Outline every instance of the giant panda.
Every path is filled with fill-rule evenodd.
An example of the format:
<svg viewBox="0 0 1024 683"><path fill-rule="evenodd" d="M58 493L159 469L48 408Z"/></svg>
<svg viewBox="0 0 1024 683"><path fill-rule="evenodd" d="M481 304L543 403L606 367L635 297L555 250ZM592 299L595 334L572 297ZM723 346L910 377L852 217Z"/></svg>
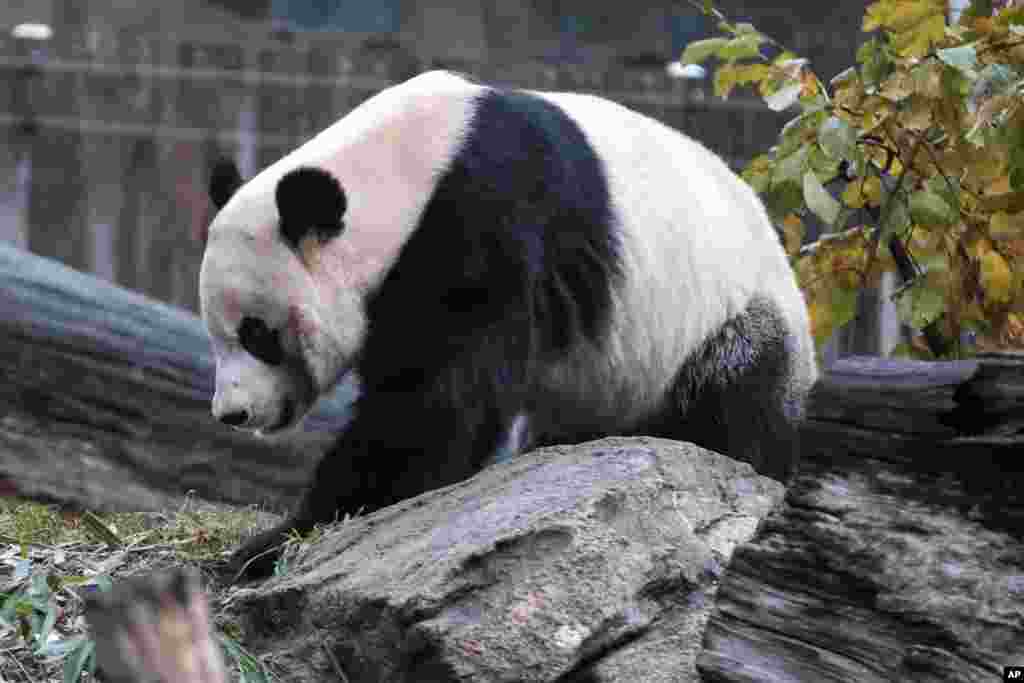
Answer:
<svg viewBox="0 0 1024 683"><path fill-rule="evenodd" d="M751 463L760 473L785 480L796 453L796 429L817 372L806 307L776 233L755 193L718 158L699 143L641 114L596 96L494 88L445 71L424 73L383 91L251 179L213 177L210 194L219 210L211 225L200 274L201 307L216 359L216 388L211 410L217 419L239 429L271 434L291 427L350 370L361 386L351 422L320 462L303 502L284 524L250 540L234 557L251 577L268 573L283 535L360 509L369 511L467 477L490 462L543 445L579 442L609 434L647 434L689 441Z"/></svg>

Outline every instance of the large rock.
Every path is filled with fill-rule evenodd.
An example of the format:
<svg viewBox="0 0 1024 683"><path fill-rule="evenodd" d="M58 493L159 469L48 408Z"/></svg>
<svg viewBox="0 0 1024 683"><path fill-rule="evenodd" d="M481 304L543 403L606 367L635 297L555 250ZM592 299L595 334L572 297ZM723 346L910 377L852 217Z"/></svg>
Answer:
<svg viewBox="0 0 1024 683"><path fill-rule="evenodd" d="M753 535L760 521L781 499L784 487L738 462L690 444L647 438L611 438L578 446L548 448L492 467L466 481L414 498L332 530L301 554L286 574L240 596L235 605L254 651L272 654L292 681L320 681L336 677L339 665L351 683L475 681L625 680L618 675L628 670L635 681L695 681L694 665L706 603L735 547ZM616 652L627 648L635 654L616 662Z"/></svg>

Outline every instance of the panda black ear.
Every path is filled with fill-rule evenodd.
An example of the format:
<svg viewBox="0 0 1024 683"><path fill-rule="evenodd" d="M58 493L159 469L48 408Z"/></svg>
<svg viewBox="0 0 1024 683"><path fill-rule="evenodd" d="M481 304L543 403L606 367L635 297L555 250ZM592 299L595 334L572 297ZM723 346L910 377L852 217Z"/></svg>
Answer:
<svg viewBox="0 0 1024 683"><path fill-rule="evenodd" d="M312 232L322 244L339 235L343 228L342 219L347 203L344 191L337 179L325 170L313 167L299 167L285 174L277 184L275 198L281 222L280 228L283 239L293 248L298 248L300 241Z"/></svg>
<svg viewBox="0 0 1024 683"><path fill-rule="evenodd" d="M208 191L213 204L218 210L222 208L241 185L243 181L237 167L233 161L222 158L215 162L211 168Z"/></svg>

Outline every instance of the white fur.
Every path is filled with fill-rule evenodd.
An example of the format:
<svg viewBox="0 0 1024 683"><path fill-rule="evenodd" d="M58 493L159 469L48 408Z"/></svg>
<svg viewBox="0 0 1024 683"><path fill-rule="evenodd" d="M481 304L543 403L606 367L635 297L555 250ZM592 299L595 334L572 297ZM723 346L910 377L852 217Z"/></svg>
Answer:
<svg viewBox="0 0 1024 683"><path fill-rule="evenodd" d="M472 101L482 88L445 72L429 72L380 93L243 186L218 215L213 225L201 276L204 316L210 329L218 362L215 415L243 406L255 410L252 428L274 424L284 397L298 398L309 384L291 368L271 368L243 353L233 335L242 314L260 316L270 325L289 325L286 348L305 357L316 393L328 390L347 367L366 334L361 298L384 274L415 227L438 179L456 152L473 114ZM563 109L581 128L605 165L624 250L625 286L614 294L615 308L609 350L581 349L563 364L552 369L538 390L559 403L558 425L546 424L543 413L528 416L538 432L628 425L655 410L683 361L728 319L740 313L755 294L775 301L797 339L796 355L807 365L795 373L813 383L815 373L806 306L776 235L757 196L719 158L698 143L653 120L604 99L578 94L536 93ZM274 189L282 174L300 165L322 166L337 177L346 193L345 232L322 250L320 270L309 271L278 241ZM233 307L218 299L226 289L240 293L243 300ZM306 326L289 323L298 307ZM518 426L509 439L520 440Z"/></svg>
<svg viewBox="0 0 1024 683"><path fill-rule="evenodd" d="M806 305L776 234L756 193L718 157L697 142L660 123L610 101L593 96L563 93L536 93L554 103L574 119L604 163L624 246L625 286L617 295L610 350L598 356L585 349L553 372L549 385L574 394L565 397L567 405L579 405L581 429L594 424L595 417L628 425L655 411L684 360L730 318L742 312L754 295L766 296L777 304L798 341L797 355L806 361L799 375L813 382L815 374Z"/></svg>
<svg viewBox="0 0 1024 683"><path fill-rule="evenodd" d="M201 304L217 357L217 379L213 410L216 417L243 409L251 411L250 430L276 424L286 398L297 402L300 415L310 407L301 388L311 382L318 394L329 390L349 366L365 335L362 295L379 280L415 227L439 175L447 168L472 115L471 100L479 88L445 72L429 72L375 95L324 131L244 184L214 218L200 276ZM317 267L310 271L280 242L274 194L279 178L298 166L319 166L331 172L341 183L347 198L343 235L324 246ZM304 378L297 364L273 368L251 357L240 348L235 333L243 315L263 318L271 328L289 324L291 309L307 324L287 327L285 337L292 350L301 354L313 377ZM241 301L225 306L225 292L237 292Z"/></svg>

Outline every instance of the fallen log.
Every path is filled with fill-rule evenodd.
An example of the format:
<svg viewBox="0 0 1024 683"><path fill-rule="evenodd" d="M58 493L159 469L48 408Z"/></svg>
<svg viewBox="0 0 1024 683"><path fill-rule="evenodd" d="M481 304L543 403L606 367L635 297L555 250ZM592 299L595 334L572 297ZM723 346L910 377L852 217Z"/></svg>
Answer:
<svg viewBox="0 0 1024 683"><path fill-rule="evenodd" d="M38 499L71 502L90 509L140 509L165 507L189 489L207 499L238 503L265 502L280 508L300 494L312 467L334 430L344 425L354 389L345 382L333 396L322 401L298 431L273 441L254 438L219 424L210 415L209 402L213 392L214 365L204 327L198 317L8 245L0 244L0 473L19 494Z"/></svg>
<svg viewBox="0 0 1024 683"><path fill-rule="evenodd" d="M322 538L288 576L268 582L240 604L258 652L322 641L321 622L355 634L335 637L333 652L353 671L391 672L398 654L418 653L435 666L433 680L458 680L468 670L493 679L588 681L646 680L783 681L992 680L1007 665L1024 664L1024 359L1005 353L952 364L844 358L827 371L811 399L801 469L782 504L730 558L732 542L745 540L754 526L730 529L734 513L701 510L726 488L712 482L704 493L688 487L696 468L668 476L676 460L671 443L621 442L600 458L587 454L605 443L535 454L486 471L474 479L394 506ZM270 445L228 430L208 417L213 369L201 324L194 317L0 244L0 468L24 492L106 508L160 506L152 492L193 489L221 501L292 500L331 430L343 424L353 388L345 385L291 440ZM614 605L599 603L604 579L579 589L612 560L624 563L612 574L630 590L605 595ZM501 634L512 628L530 640L528 649L503 650ZM442 511L463 510L473 522L458 528L447 513L426 519L424 505ZM530 495L562 516L522 516ZM608 552L590 552L590 523L605 536ZM567 484L604 476L601 496ZM643 462L657 474L648 483L628 468ZM693 533L701 539L679 558L679 539ZM333 662L295 658L295 667L330 667ZM627 562L617 548L635 545L644 552ZM439 562L445 569L433 583L420 580ZM417 528L401 543L399 517ZM416 544L429 542L432 555L426 566ZM468 489L486 487L487 499L465 495ZM557 486L540 486L543 465ZM620 484L607 467L621 461ZM720 532L729 537L720 550L712 550ZM397 670L378 680L408 680ZM345 596L330 605L320 595Z"/></svg>
<svg viewBox="0 0 1024 683"><path fill-rule="evenodd" d="M706 681L997 681L1004 666L1024 664L1024 357L1004 353L956 363L923 363L857 358L837 362L817 386L804 436L803 463L783 505L769 516L756 538L737 550L721 582L697 666Z"/></svg>

